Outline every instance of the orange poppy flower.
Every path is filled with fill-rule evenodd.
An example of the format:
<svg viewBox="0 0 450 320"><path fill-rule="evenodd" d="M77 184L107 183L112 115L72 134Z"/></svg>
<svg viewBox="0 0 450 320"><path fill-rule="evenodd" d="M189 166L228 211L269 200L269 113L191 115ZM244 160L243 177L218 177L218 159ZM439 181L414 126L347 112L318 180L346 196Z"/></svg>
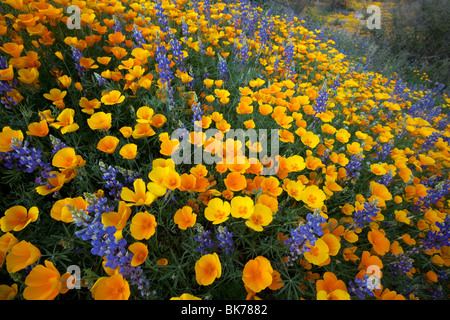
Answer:
<svg viewBox="0 0 450 320"><path fill-rule="evenodd" d="M119 130L122 134L124 138L128 138L132 135L133 131L134 130L130 127L128 126L124 126L119 129Z"/></svg>
<svg viewBox="0 0 450 320"><path fill-rule="evenodd" d="M188 191L192 192L194 189L196 185L197 179L193 174L187 174L185 173L180 176L181 181L180 182L179 190L182 191Z"/></svg>
<svg viewBox="0 0 450 320"><path fill-rule="evenodd" d="M148 247L144 244L140 242L136 242L132 244L128 247L128 248L133 255L133 257L131 262L131 266L135 267L141 265L146 259L148 255Z"/></svg>
<svg viewBox="0 0 450 320"><path fill-rule="evenodd" d="M321 279L316 282L316 288L318 300L322 300L322 298L326 298L328 300L343 300L343 298L350 299L346 285L342 280L338 280L335 274L331 272L325 272L323 276L323 280Z"/></svg>
<svg viewBox="0 0 450 320"><path fill-rule="evenodd" d="M87 204L83 197L77 197L75 198L67 198L56 201L52 207L51 212L50 210L50 215L53 219L67 223L70 223L74 221L73 218L72 213L69 209L69 207L73 207L79 210L82 210L86 212Z"/></svg>
<svg viewBox="0 0 450 320"><path fill-rule="evenodd" d="M167 187L164 185L164 181L166 177L168 172L172 170L172 168L170 167L162 167L154 166L152 170L148 175L148 176L151 181L147 185L147 189L153 194L157 197L162 196L164 196L167 191ZM180 185L181 183L181 176L180 178Z"/></svg>
<svg viewBox="0 0 450 320"><path fill-rule="evenodd" d="M231 215L236 218L241 218L248 219L253 213L255 209L255 205L253 201L250 197L246 197L239 196L235 197L231 200Z"/></svg>
<svg viewBox="0 0 450 320"><path fill-rule="evenodd" d="M268 259L262 256L259 256L254 259L247 262L244 267L243 272L242 280L246 286L256 293L260 292L271 285L273 281L272 275L274 271Z"/></svg>
<svg viewBox="0 0 450 320"><path fill-rule="evenodd" d="M383 264L381 260L378 256L375 255L371 255L369 251L363 251L360 263L358 267L360 270L356 277L362 279L366 273L367 269L371 266L377 266L380 270L383 268ZM380 273L380 278L382 275L382 273Z"/></svg>
<svg viewBox="0 0 450 320"><path fill-rule="evenodd" d="M10 286L6 285L0 285L0 300L4 301L9 300L13 300L17 294L18 292L18 287L15 283Z"/></svg>
<svg viewBox="0 0 450 320"><path fill-rule="evenodd" d="M265 116L270 114L271 112L272 114L273 108L271 105L267 104L260 104L259 109L260 114Z"/></svg>
<svg viewBox="0 0 450 320"><path fill-rule="evenodd" d="M228 220L229 216L231 212L231 206L229 202L221 200L220 198L214 198L208 202L208 205L206 209L205 207L205 218L208 220L213 222L213 224L219 224L227 220Z"/></svg>
<svg viewBox="0 0 450 320"><path fill-rule="evenodd" d="M108 277L102 277L97 280L94 284L90 290L94 300L128 300L130 293L129 283L125 280L121 274L115 274Z"/></svg>
<svg viewBox="0 0 450 320"><path fill-rule="evenodd" d="M24 47L22 44L18 44L14 42L8 42L10 43L5 43L0 49L15 58L21 57L20 56Z"/></svg>
<svg viewBox="0 0 450 320"><path fill-rule="evenodd" d="M369 232L368 233L368 237L369 241L373 246L374 251L378 254L382 256L390 250L390 241L386 238L384 233L378 230L374 229L373 229Z"/></svg>
<svg viewBox="0 0 450 320"><path fill-rule="evenodd" d="M29 223L36 221L39 215L39 209L35 206L31 207L28 211L25 207L21 206L13 206L5 211L5 215L0 219L0 227L3 232L7 232L12 230L17 231L23 230Z"/></svg>
<svg viewBox="0 0 450 320"><path fill-rule="evenodd" d="M160 149L160 152L162 155L171 156L173 152L177 151L179 148L179 140L178 140L172 139L174 140L166 140L162 141Z"/></svg>
<svg viewBox="0 0 450 320"><path fill-rule="evenodd" d="M65 75L62 76L57 78L58 82L63 88L67 88L71 85L72 81L72 80L69 76Z"/></svg>
<svg viewBox="0 0 450 320"><path fill-rule="evenodd" d="M65 174L57 171L51 171L50 174L55 177L51 178L47 178L48 183L45 185L37 187L35 189L37 193L44 196L49 194L60 190L65 182L66 177Z"/></svg>
<svg viewBox="0 0 450 320"><path fill-rule="evenodd" d="M106 105L111 105L118 104L124 101L125 100L125 96L122 95L120 91L116 90L112 90L102 95L101 102Z"/></svg>
<svg viewBox="0 0 450 320"><path fill-rule="evenodd" d="M154 201L155 197L153 194L146 190L145 182L141 179L136 179L133 184L134 188L134 192L127 187L123 187L121 192L121 196L122 200L127 201L129 206L133 206L150 205Z"/></svg>
<svg viewBox="0 0 450 320"><path fill-rule="evenodd" d="M338 131L337 129L336 136L335 134L337 140L343 143L347 143L348 142L351 135L346 129L339 129Z"/></svg>
<svg viewBox="0 0 450 320"><path fill-rule="evenodd" d="M59 150L53 157L52 161L52 165L59 168L61 172L62 171L68 169L73 169L77 167L79 160L79 159L76 154L74 149L69 147L67 147Z"/></svg>
<svg viewBox="0 0 450 320"><path fill-rule="evenodd" d="M92 130L109 130L111 127L111 113L98 112L93 114L92 114L90 118L87 121L87 122L89 126Z"/></svg>
<svg viewBox="0 0 450 320"><path fill-rule="evenodd" d="M282 193L283 189L279 186L279 181L277 178L273 177L269 177L263 179L260 185L263 191L262 192L275 197L279 196Z"/></svg>
<svg viewBox="0 0 450 320"><path fill-rule="evenodd" d="M224 182L227 188L228 189L232 191L240 191L246 188L247 184L247 183L246 179L244 175L238 172L230 172L224 180Z"/></svg>
<svg viewBox="0 0 450 320"><path fill-rule="evenodd" d="M82 109L80 110L83 112L91 115L93 114L95 110L93 109L97 109L101 107L101 104L99 100L97 99L88 100L87 98L83 97L79 99L79 105Z"/></svg>
<svg viewBox="0 0 450 320"><path fill-rule="evenodd" d="M211 254L207 254L202 256L195 264L195 273L197 284L205 286L212 284L216 278L220 278L222 273L222 267L218 255L215 253Z"/></svg>
<svg viewBox="0 0 450 320"><path fill-rule="evenodd" d="M0 252L2 252L6 254L6 252L9 252L14 245L20 242L19 241L12 233L9 232L7 232L1 236L0 239ZM0 265L2 264L1 262Z"/></svg>
<svg viewBox="0 0 450 320"><path fill-rule="evenodd" d="M134 139L138 139L155 135L156 133L153 129L149 123L137 123L134 128L132 135ZM177 140L176 140L176 141L180 142Z"/></svg>
<svg viewBox="0 0 450 320"><path fill-rule="evenodd" d="M8 68L0 70L0 80L5 81L9 81L13 79L14 77L13 65L11 63Z"/></svg>
<svg viewBox="0 0 450 320"><path fill-rule="evenodd" d="M48 135L49 131L49 129L48 124L46 120L42 120L39 122L33 122L28 125L28 131L26 131L26 134L29 135L33 136L44 137Z"/></svg>
<svg viewBox="0 0 450 320"><path fill-rule="evenodd" d="M193 227L195 224L197 215L193 212L192 207L186 206L184 206L184 207L178 210L177 211L174 216L174 222L177 224L180 229L185 230L189 227Z"/></svg>
<svg viewBox="0 0 450 320"><path fill-rule="evenodd" d="M103 213L102 216L102 223L106 226L114 226L118 232L119 231L121 230L125 227L128 220L130 216L132 211L130 207L127 205L125 201L120 201L119 203L119 207L117 212L113 211Z"/></svg>
<svg viewBox="0 0 450 320"><path fill-rule="evenodd" d="M204 79L203 82L208 89L212 87L214 84L214 80L208 79Z"/></svg>
<svg viewBox="0 0 450 320"><path fill-rule="evenodd" d="M127 52L125 48L115 46L111 48L111 51L118 60L119 60L126 56L127 54Z"/></svg>
<svg viewBox="0 0 450 320"><path fill-rule="evenodd" d="M3 128L1 133L0 131L0 152L7 152L12 150L11 147L13 144L13 138L22 141L24 137L22 131L18 130L14 130L7 126Z"/></svg>
<svg viewBox="0 0 450 320"><path fill-rule="evenodd" d="M24 240L22 240L11 248L11 251L7 254L6 259L6 268L9 273L14 273L21 270L34 263L40 258L41 254L40 250L36 247L30 243Z"/></svg>
<svg viewBox="0 0 450 320"><path fill-rule="evenodd" d="M354 246L352 247L344 248L343 251L343 256L345 261L350 261L355 262L360 259L354 254L357 248L358 247Z"/></svg>
<svg viewBox="0 0 450 320"><path fill-rule="evenodd" d="M151 108L147 106L141 106L136 112L137 119L135 120L139 123L147 123L152 124L152 118L154 114L154 110Z"/></svg>
<svg viewBox="0 0 450 320"><path fill-rule="evenodd" d="M326 194L320 189L317 186L313 185L307 187L302 191L301 196L301 200L307 204L309 206L313 208L321 208L323 205L326 198Z"/></svg>
<svg viewBox="0 0 450 320"><path fill-rule="evenodd" d="M138 240L146 239L147 241L155 233L157 224L155 216L151 214L146 211L142 212L139 212L135 214L131 221L130 230L132 237Z"/></svg>
<svg viewBox="0 0 450 320"><path fill-rule="evenodd" d="M284 286L284 284L282 281L280 273L278 271L274 270L272 274L272 282L270 286L269 285L269 289L274 290L278 290Z"/></svg>
<svg viewBox="0 0 450 320"><path fill-rule="evenodd" d="M119 139L113 136L105 136L99 141L97 145L97 149L106 153L110 154L114 153L115 150L119 142Z"/></svg>
<svg viewBox="0 0 450 320"><path fill-rule="evenodd" d="M254 205L254 209L253 213L249 216L247 221L245 223L248 227L258 232L264 231L263 230L263 228L271 223L273 219L272 210L268 207L261 203L258 203Z"/></svg>
<svg viewBox="0 0 450 320"><path fill-rule="evenodd" d="M136 156L138 152L137 151L137 145L132 143L130 143L125 145L120 149L119 153L124 159L128 159L130 160L135 159Z"/></svg>
<svg viewBox="0 0 450 320"><path fill-rule="evenodd" d="M300 181L289 181L286 185L286 190L289 196L293 197L296 201L300 201L301 200L302 192L305 188L305 185Z"/></svg>
<svg viewBox="0 0 450 320"><path fill-rule="evenodd" d="M382 207L387 206L386 205L385 201L392 200L392 195L389 191L387 187L374 181L371 181L369 185L369 186L372 191L372 195L369 199L370 203L373 199L378 199L378 204L376 204L380 207Z"/></svg>
<svg viewBox="0 0 450 320"><path fill-rule="evenodd" d="M108 38L111 43L115 45L115 44L119 44L123 42L124 42L125 38L125 35L124 35L119 31L116 32L108 35Z"/></svg>
<svg viewBox="0 0 450 320"><path fill-rule="evenodd" d="M61 133L63 134L71 132L73 132L79 129L79 128L78 124L74 123L74 118L75 110L74 110L70 108L65 108L59 115L56 119L56 122L51 123L51 126L57 129L61 129Z"/></svg>
<svg viewBox="0 0 450 320"><path fill-rule="evenodd" d="M4 2L11 6L12 7L17 10L22 10L23 6L23 0L5 0Z"/></svg>
<svg viewBox="0 0 450 320"><path fill-rule="evenodd" d="M35 83L39 76L39 72L38 72L37 68L27 68L25 69L19 69L18 74L19 75L18 80L23 83L28 84L30 84Z"/></svg>
<svg viewBox="0 0 450 320"><path fill-rule="evenodd" d="M310 131L308 131L300 137L303 143L311 148L315 148L318 144L320 142L320 138L312 132Z"/></svg>
<svg viewBox="0 0 450 320"><path fill-rule="evenodd" d="M307 261L311 263L316 265L320 265L326 261L329 257L329 254L330 250L328 246L325 241L320 238L315 241L314 246L310 245L308 241L307 247L309 247L310 251L304 253L304 256Z"/></svg>
<svg viewBox="0 0 450 320"><path fill-rule="evenodd" d="M173 190L177 189L180 185L181 183L181 179L179 174L174 170L168 169L170 170L166 170L166 174L163 181L163 185L168 189Z"/></svg>
<svg viewBox="0 0 450 320"><path fill-rule="evenodd" d="M98 67L98 65L94 64L96 62L91 58L81 57L79 61L79 63L83 68L87 70L90 69L97 69Z"/></svg>
<svg viewBox="0 0 450 320"><path fill-rule="evenodd" d="M68 288L63 285L63 279L58 271L52 262L46 260L43 265L38 265L33 268L27 276L25 280L25 284L26 286L23 292L23 297L27 300L54 300L58 294L67 292Z"/></svg>

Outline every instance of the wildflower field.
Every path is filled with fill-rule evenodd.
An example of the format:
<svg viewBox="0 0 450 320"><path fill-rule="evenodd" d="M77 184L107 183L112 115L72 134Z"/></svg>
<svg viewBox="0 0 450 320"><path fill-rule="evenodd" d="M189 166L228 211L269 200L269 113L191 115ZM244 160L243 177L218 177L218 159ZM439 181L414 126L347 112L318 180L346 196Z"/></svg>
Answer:
<svg viewBox="0 0 450 320"><path fill-rule="evenodd" d="M328 37L305 17L285 12L275 5L247 1L151 0L1 0L0 13L0 300L158 300L181 299L224 300L447 300L449 296L450 234L450 144L449 99L441 86L410 86L399 78L372 72L340 51L339 39Z"/></svg>

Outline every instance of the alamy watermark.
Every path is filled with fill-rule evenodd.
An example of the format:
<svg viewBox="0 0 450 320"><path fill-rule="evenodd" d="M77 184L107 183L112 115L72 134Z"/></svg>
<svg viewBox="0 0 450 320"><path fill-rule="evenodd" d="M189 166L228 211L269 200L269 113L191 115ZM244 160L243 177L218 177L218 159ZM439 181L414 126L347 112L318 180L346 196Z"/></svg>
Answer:
<svg viewBox="0 0 450 320"><path fill-rule="evenodd" d="M381 271L379 266L375 265L371 265L367 267L366 274L372 274L368 277L366 285L371 290L377 290L381 289L381 280L380 282L381 276Z"/></svg>
<svg viewBox="0 0 450 320"><path fill-rule="evenodd" d="M70 275L67 279L63 280L60 281L65 282L65 287L69 289L80 289L81 287L81 272L79 266L75 265L69 265L67 268L66 273L69 273Z"/></svg>
<svg viewBox="0 0 450 320"><path fill-rule="evenodd" d="M367 13L372 15L367 18L366 23L367 28L370 29L381 29L381 10L379 6L375 5L370 5L367 9Z"/></svg>
<svg viewBox="0 0 450 320"><path fill-rule="evenodd" d="M66 22L66 26L70 29L81 29L81 10L79 6L75 5L71 5L66 8L67 14L71 14L68 18Z"/></svg>

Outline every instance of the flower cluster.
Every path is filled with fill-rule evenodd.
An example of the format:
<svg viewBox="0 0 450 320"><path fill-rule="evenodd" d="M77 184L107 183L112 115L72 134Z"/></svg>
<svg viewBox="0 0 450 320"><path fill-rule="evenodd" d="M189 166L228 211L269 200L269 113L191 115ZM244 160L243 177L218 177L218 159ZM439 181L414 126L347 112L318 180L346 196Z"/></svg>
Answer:
<svg viewBox="0 0 450 320"><path fill-rule="evenodd" d="M92 1L4 0L0 7L0 140L0 299L284 299L289 300L312 299L448 299L450 184L450 99L443 86L414 86L396 76L373 72L365 55L356 60L344 50L351 39L270 1L232 1L164 0ZM82 15L69 16L64 8L76 4ZM70 274L71 268L80 269L75 280ZM66 286L68 278L80 286Z"/></svg>
<svg viewBox="0 0 450 320"><path fill-rule="evenodd" d="M320 214L320 210L315 210L314 213L308 213L306 219L306 223L300 222L298 227L291 229L290 236L291 237L284 242L289 246L290 253L289 262L291 264L297 261L305 252L308 252L312 249L306 244L313 246L315 245L317 238L323 235L323 232L321 224L327 220Z"/></svg>

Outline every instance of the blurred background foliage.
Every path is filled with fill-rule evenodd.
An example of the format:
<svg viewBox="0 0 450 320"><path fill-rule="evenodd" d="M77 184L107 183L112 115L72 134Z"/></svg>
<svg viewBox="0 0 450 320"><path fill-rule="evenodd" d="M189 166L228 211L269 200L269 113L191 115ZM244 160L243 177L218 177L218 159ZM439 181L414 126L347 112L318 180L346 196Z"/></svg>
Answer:
<svg viewBox="0 0 450 320"><path fill-rule="evenodd" d="M359 1L349 0L271 0L270 3L274 3L283 8L288 8L295 14L301 15L317 23L317 27L325 26L329 35L339 33L339 37L345 36L356 45L353 52L346 52L354 57L361 54L361 46L368 49L362 51L366 53L366 61L371 63L370 69L402 77L404 81L413 84L428 84L435 87L436 82L444 85L448 92L450 85L450 18L450 8L448 0L399 0L377 1L363 0ZM370 15L366 9L371 5L378 5L381 9L381 29L368 29L365 21ZM269 1L256 0L255 2L263 5Z"/></svg>

